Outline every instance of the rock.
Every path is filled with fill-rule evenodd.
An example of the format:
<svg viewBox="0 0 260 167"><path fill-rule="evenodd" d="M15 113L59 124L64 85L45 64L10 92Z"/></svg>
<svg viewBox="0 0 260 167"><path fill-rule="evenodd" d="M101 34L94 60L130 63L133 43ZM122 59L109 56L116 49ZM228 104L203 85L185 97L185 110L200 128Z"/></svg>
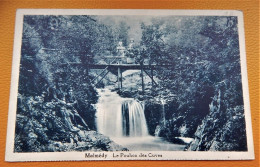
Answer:
<svg viewBox="0 0 260 167"><path fill-rule="evenodd" d="M83 129L73 132L71 132L67 125L66 125L62 116L58 114L57 109L52 102L42 105L42 102L31 97L25 102L24 100L24 105L20 107L17 115L16 129L16 133L19 132L19 136L17 133L15 139L15 152L51 152L82 151L90 150L101 151L117 151L128 150L115 143L107 137L94 131L88 131Z"/></svg>
<svg viewBox="0 0 260 167"><path fill-rule="evenodd" d="M175 139L178 139L182 141L184 145L185 144L189 144L195 140L193 138L183 137L175 137Z"/></svg>
<svg viewBox="0 0 260 167"><path fill-rule="evenodd" d="M246 151L247 147L245 131L245 124L244 115L240 113L242 113L243 107L236 106L234 109L227 110L225 114L215 114L220 112L217 107L211 106L211 113L206 117L204 119L201 124L197 129L195 133L195 140L192 142L187 150L192 151ZM234 111L237 116L236 119L230 116Z"/></svg>

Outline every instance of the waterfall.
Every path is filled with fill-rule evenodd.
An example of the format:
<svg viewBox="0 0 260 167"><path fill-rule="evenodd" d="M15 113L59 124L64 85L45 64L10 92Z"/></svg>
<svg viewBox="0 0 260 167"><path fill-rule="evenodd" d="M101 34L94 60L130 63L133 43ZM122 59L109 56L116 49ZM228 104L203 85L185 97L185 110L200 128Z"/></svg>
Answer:
<svg viewBox="0 0 260 167"><path fill-rule="evenodd" d="M99 102L97 106L96 122L98 131L103 134L108 136L119 137L127 136L131 137L135 137L148 136L148 131L144 113L144 106L139 102L131 98L123 98L119 96L116 92L112 92L107 89L105 90L98 90L100 97Z"/></svg>
<svg viewBox="0 0 260 167"><path fill-rule="evenodd" d="M132 151L180 151L184 149L185 145L179 145L173 144L161 139L160 137L156 137L148 135L148 130L144 113L144 106L141 102L137 101L132 98L123 98L119 96L116 92L113 92L108 89L98 89L99 96L99 101L95 106L97 110L96 117L96 123L98 132L110 137L113 141L123 146ZM158 127L158 134L162 130Z"/></svg>
<svg viewBox="0 0 260 167"><path fill-rule="evenodd" d="M144 111L144 107L140 103L135 100L127 100L122 103L122 114L123 132L123 136L137 137L138 136L148 136L148 132L145 118Z"/></svg>

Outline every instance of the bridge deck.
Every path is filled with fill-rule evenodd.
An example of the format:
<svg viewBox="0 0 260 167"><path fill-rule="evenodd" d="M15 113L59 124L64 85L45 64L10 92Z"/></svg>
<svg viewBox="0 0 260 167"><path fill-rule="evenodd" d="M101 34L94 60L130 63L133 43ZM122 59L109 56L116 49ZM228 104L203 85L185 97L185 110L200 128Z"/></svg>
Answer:
<svg viewBox="0 0 260 167"><path fill-rule="evenodd" d="M88 66L90 67L88 68L93 69L103 69L107 67L111 69L111 68L115 69L119 68L123 70L128 70L132 69L133 70L138 69L140 70L142 68L140 64L109 64L111 65L103 64L92 64ZM143 65L143 69L150 69L152 66L153 68L157 66L158 65Z"/></svg>
<svg viewBox="0 0 260 167"><path fill-rule="evenodd" d="M91 69L105 69L107 67L111 69L115 69L119 68L123 70L140 70L141 68L146 69L151 69L151 67L155 69L157 68L155 67L164 67L173 66L171 65L158 65L154 64L150 65L146 64L142 66L139 64L88 64L88 68ZM83 65L80 63L68 63L66 64L62 64L65 65Z"/></svg>

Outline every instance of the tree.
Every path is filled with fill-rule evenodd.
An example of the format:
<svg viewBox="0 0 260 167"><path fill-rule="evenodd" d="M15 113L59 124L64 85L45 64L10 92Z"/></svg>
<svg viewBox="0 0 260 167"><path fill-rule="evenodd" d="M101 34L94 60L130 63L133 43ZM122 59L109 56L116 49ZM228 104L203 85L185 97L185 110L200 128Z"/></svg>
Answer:
<svg viewBox="0 0 260 167"><path fill-rule="evenodd" d="M185 125L186 131L184 135L192 137L203 119L207 119L218 120L217 126L220 133L219 135L226 135L220 129L226 124L230 124L230 115L239 115L239 118L244 119L241 115L241 110L235 109L243 106L241 77L240 64L237 24L237 17L220 17L209 16L205 17L178 17L165 19L164 23L158 24L154 23L150 25L142 25L143 32L141 45L142 43L146 48L148 58L161 65L166 64L173 65L170 67L160 67L161 70L157 70L156 76L161 79L159 92L168 92L167 95L174 94L173 98L165 96L168 103L165 107L166 111L166 118L172 128L169 133L174 133L164 135L171 136L181 135L178 129ZM246 143L245 138L233 133L229 136L233 139L236 138L239 143ZM217 96L221 104L217 115L213 114L209 106L217 108ZM214 135L210 132L215 128L209 127L212 128L208 133L208 139L211 140ZM245 132L240 130L239 135L245 137ZM245 126L242 120L241 129Z"/></svg>
<svg viewBox="0 0 260 167"><path fill-rule="evenodd" d="M128 38L129 40L128 34L128 30L130 29L125 22L121 21L119 24L118 29L118 37L119 41L122 41L124 46L127 46L128 44Z"/></svg>
<svg viewBox="0 0 260 167"><path fill-rule="evenodd" d="M141 23L142 34L141 43L141 48L142 46L145 50L145 54L144 52L145 58L149 58L149 64L157 63L158 64L164 64L165 60L164 62L162 59L165 53L166 55L165 48L165 43L164 38L166 34L165 30L164 32L163 21L161 21L153 20L152 24L150 25L146 25L143 23Z"/></svg>

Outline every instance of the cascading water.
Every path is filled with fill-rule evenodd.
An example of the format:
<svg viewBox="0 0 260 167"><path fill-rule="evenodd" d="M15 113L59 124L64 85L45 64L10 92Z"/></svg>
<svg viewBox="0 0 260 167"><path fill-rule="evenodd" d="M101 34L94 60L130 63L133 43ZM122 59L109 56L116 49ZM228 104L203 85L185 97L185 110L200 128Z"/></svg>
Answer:
<svg viewBox="0 0 260 167"><path fill-rule="evenodd" d="M96 105L97 112L96 115L96 123L98 132L110 137L113 141L131 150L138 151L152 151L161 150L166 151L183 150L185 146L181 145L173 144L163 140L159 137L154 137L149 135L144 113L144 106L142 103L135 100L131 98L123 98L119 96L116 92L113 92L108 89L99 89L98 92L100 96L99 101Z"/></svg>
<svg viewBox="0 0 260 167"><path fill-rule="evenodd" d="M138 136L148 136L148 132L145 118L144 111L144 107L140 103L135 100L127 100L122 103L122 114L123 132L123 136L137 137Z"/></svg>
<svg viewBox="0 0 260 167"><path fill-rule="evenodd" d="M117 137L121 137L125 136L134 137L148 136L148 132L144 113L144 109L143 105L139 102L133 99L127 98L121 98L116 92L112 92L106 89L101 89L103 90L98 90L100 97L99 102L97 105L97 118L96 120L97 124L97 128L99 132L108 136Z"/></svg>

